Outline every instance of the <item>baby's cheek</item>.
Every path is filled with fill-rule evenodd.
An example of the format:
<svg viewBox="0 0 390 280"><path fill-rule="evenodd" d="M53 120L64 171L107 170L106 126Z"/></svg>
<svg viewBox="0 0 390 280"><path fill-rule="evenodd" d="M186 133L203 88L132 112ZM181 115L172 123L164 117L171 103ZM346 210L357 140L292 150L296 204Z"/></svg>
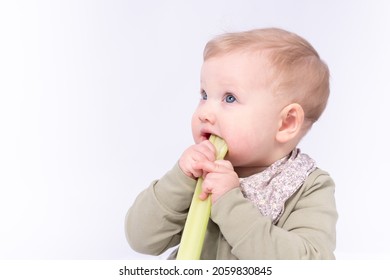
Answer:
<svg viewBox="0 0 390 280"><path fill-rule="evenodd" d="M229 161L234 165L232 166L234 166L238 164L245 156L243 153L242 148L243 147L232 145L227 147L229 148L227 156L224 158Z"/></svg>
<svg viewBox="0 0 390 280"><path fill-rule="evenodd" d="M229 148L227 160L231 161L234 166L240 165L245 163L253 157L256 152L252 145L244 139L241 141L237 141L230 144L228 144L228 149Z"/></svg>

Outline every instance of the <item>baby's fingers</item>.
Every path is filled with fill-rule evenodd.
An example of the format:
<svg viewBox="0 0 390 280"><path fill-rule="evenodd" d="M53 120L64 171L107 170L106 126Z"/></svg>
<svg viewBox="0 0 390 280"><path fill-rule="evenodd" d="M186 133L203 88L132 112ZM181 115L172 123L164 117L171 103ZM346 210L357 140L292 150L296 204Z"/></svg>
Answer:
<svg viewBox="0 0 390 280"><path fill-rule="evenodd" d="M223 160L218 160L214 162L208 161L202 161L194 163L193 167L200 170L203 170L204 173L224 173L233 170L233 167L229 161Z"/></svg>
<svg viewBox="0 0 390 280"><path fill-rule="evenodd" d="M202 155L202 159L206 159L210 161L214 161L215 159L215 148L211 142L207 140L206 140L197 145L194 146L195 150L195 152L200 153L198 154ZM201 161L201 158L199 158L198 161Z"/></svg>

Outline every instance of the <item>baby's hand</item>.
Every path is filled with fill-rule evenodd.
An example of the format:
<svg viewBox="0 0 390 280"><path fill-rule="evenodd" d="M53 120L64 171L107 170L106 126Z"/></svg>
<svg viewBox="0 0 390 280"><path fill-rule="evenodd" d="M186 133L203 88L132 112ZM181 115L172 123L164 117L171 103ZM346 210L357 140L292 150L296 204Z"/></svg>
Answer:
<svg viewBox="0 0 390 280"><path fill-rule="evenodd" d="M181 169L186 175L195 179L205 175L205 174L201 168L194 167L195 163L204 161L209 162L215 162L215 148L213 144L208 140L206 140L198 144L193 145L186 149L182 155L179 160L179 165Z"/></svg>
<svg viewBox="0 0 390 280"><path fill-rule="evenodd" d="M230 161L224 160L218 160L214 162L208 161L204 161L196 163L194 167L206 173L202 186L202 192L199 197L199 198L203 200L207 198L209 194L211 194L212 204L216 201L224 194L234 188L239 187L239 180L238 176L233 167Z"/></svg>

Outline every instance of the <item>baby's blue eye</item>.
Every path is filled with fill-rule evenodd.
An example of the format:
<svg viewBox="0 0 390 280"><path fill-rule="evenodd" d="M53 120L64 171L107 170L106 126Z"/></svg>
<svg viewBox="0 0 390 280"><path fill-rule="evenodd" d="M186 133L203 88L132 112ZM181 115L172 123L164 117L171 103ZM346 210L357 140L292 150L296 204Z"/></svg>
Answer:
<svg viewBox="0 0 390 280"><path fill-rule="evenodd" d="M203 100L207 100L207 93L204 91L202 91L201 94L201 99Z"/></svg>
<svg viewBox="0 0 390 280"><path fill-rule="evenodd" d="M236 101L236 98L232 95L228 95L225 97L225 101L228 103L232 103Z"/></svg>

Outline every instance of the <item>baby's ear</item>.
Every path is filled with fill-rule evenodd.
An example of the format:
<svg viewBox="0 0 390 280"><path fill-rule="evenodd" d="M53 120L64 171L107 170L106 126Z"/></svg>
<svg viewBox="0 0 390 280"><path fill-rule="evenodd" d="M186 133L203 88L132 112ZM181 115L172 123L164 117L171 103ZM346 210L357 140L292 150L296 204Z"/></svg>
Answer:
<svg viewBox="0 0 390 280"><path fill-rule="evenodd" d="M278 131L276 136L276 140L280 143L286 143L300 135L301 130L304 120L304 113L303 109L300 105L296 103L292 103L283 108L280 115Z"/></svg>

